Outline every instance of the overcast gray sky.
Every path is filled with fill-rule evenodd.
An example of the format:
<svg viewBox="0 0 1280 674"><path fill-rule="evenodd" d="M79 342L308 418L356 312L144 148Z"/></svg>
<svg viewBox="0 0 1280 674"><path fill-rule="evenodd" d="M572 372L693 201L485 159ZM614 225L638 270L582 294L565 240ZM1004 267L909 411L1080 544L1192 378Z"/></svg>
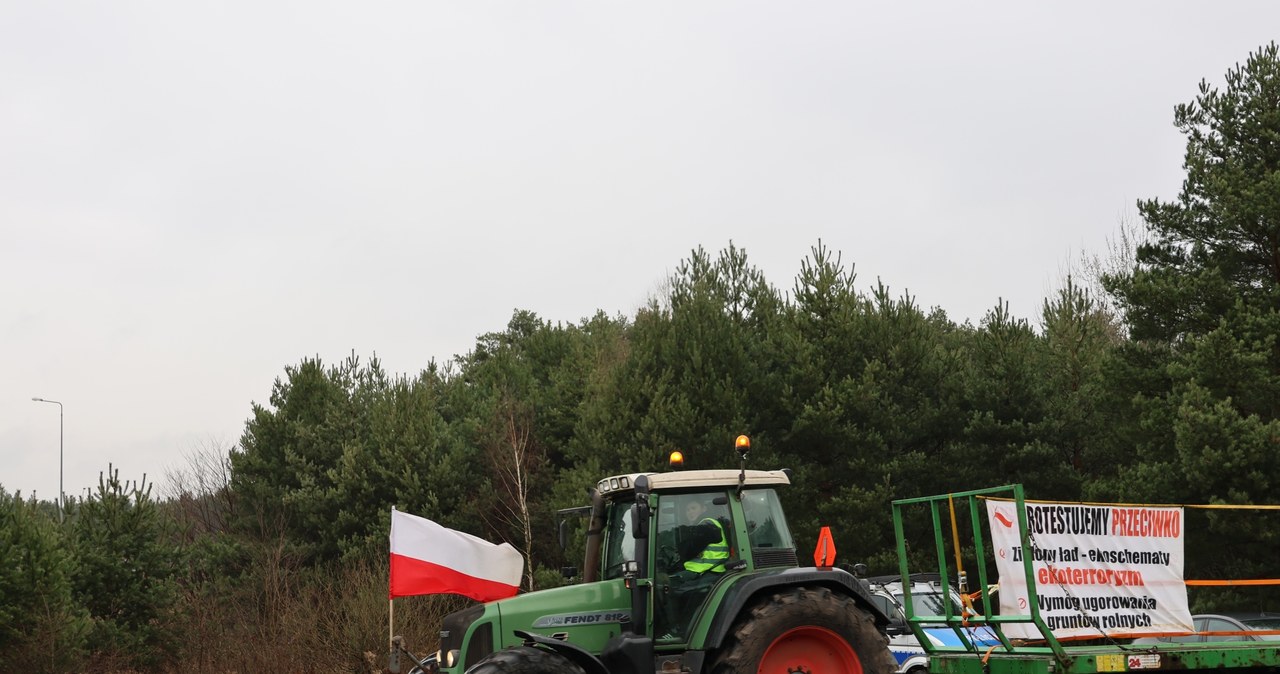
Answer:
<svg viewBox="0 0 1280 674"><path fill-rule="evenodd" d="M1080 252L1100 252L1139 198L1177 194L1184 138L1172 127L1172 108L1277 35L1280 5L1273 2L895 2L231 2L0 1L0 485L54 499L58 484L59 410L33 395L65 404L65 490L80 495L112 461L126 479L160 479L200 448L237 443L253 401L267 402L274 379L302 358L377 354L388 371L408 374L470 350L478 334L502 329L516 307L565 323L603 311L631 316L696 245L716 253L732 241L782 289L790 288L801 261L819 238L855 265L860 289L881 281L960 321L976 321L1003 296L1015 315L1031 319Z"/></svg>

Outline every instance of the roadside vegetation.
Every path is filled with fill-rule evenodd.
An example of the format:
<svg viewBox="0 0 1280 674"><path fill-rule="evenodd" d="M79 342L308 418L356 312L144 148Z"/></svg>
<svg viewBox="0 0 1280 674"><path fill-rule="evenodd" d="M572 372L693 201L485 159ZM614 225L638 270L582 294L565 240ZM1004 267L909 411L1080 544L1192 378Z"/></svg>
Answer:
<svg viewBox="0 0 1280 674"><path fill-rule="evenodd" d="M795 485L783 495L801 547L813 547L820 524L833 527L842 560L867 562L873 573L896 572L889 500L1020 482L1034 499L1164 503L1275 504L1280 470L1280 57L1273 43L1175 109L1174 122L1186 137L1185 184L1174 201L1140 201L1141 225L1122 231L1113 250L1069 273L1036 317L1014 317L999 300L978 324L960 323L880 284L861 291L853 261L817 242L789 288L773 287L739 247L695 251L678 266L665 290L632 316L593 315L574 323L554 323L522 310L465 355L406 376L385 373L375 356L328 364L310 357L291 364L249 409L243 435L234 446L201 448L161 484L106 468L96 492L68 503L62 524L55 504L0 490L0 671L376 671L387 662L387 530L392 506L522 550L528 559L526 590L558 584L560 567L581 562L557 545L554 510L583 504L586 488L603 475L663 468L668 451L683 450L687 469L734 466L733 437L751 434L753 468L792 467ZM1272 578L1280 528L1272 516L1188 513L1187 572L1205 578ZM416 650L433 647L441 615L465 604L454 597L415 597L396 601L397 629ZM1276 591L1192 593L1192 610L1280 608Z"/></svg>

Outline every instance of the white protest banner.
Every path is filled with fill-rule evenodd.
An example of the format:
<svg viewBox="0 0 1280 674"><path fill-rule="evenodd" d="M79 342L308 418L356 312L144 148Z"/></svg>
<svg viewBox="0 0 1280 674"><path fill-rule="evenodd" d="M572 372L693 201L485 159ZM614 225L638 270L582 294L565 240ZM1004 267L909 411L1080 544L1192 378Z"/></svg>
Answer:
<svg viewBox="0 0 1280 674"><path fill-rule="evenodd" d="M1183 512L1181 508L1118 505L1088 505L1045 502L1025 503L1039 613L1056 638L1125 636L1193 630L1183 576L1184 559ZM988 499L987 508L1000 585L1000 614L1005 615L1031 615L1015 503ZM1007 625L1004 630L1010 637L1035 638L1042 636L1032 623Z"/></svg>

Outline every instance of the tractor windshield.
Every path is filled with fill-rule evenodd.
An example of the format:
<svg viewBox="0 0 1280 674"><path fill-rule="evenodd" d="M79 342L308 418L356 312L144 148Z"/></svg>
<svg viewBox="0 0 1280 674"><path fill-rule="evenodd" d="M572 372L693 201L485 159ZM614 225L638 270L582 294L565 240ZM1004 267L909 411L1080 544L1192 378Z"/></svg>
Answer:
<svg viewBox="0 0 1280 674"><path fill-rule="evenodd" d="M751 548L793 549L795 545L785 519L782 507L774 490L770 489L753 489L743 493L742 504L747 523Z"/></svg>
<svg viewBox="0 0 1280 674"><path fill-rule="evenodd" d="M605 553L603 563L604 568L602 578L606 580L622 577L625 563L635 559L635 540L632 536L631 513L632 502L615 502L610 506L604 544Z"/></svg>

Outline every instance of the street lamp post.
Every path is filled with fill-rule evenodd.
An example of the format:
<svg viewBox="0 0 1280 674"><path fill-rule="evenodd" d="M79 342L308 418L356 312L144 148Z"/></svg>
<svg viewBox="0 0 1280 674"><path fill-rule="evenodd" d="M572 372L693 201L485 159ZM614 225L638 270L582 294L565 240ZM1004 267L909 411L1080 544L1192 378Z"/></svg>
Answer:
<svg viewBox="0 0 1280 674"><path fill-rule="evenodd" d="M60 523L64 521L63 487L63 405L60 401L49 400L38 397L33 397L32 401L56 404L60 407L59 467L59 490L58 503L59 519Z"/></svg>

